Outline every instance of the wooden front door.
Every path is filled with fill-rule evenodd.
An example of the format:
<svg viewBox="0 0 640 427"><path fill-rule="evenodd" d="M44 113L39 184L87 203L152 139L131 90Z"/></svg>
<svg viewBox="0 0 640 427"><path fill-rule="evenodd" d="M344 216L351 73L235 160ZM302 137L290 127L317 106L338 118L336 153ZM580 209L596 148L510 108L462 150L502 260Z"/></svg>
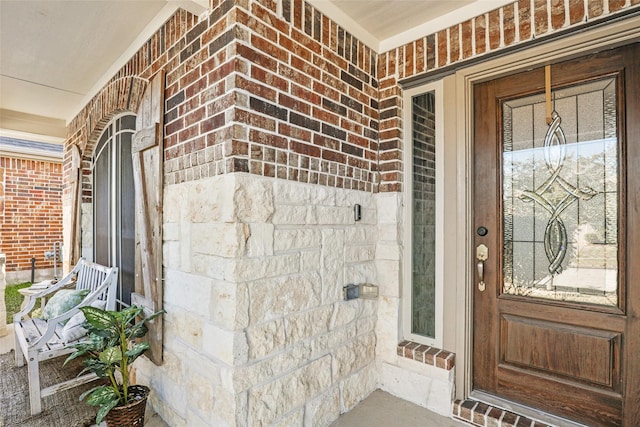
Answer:
<svg viewBox="0 0 640 427"><path fill-rule="evenodd" d="M476 85L474 89L474 259L477 264L473 296L473 390L592 426L640 426L640 59L639 43L552 65L550 100L552 114L548 125L544 67Z"/></svg>

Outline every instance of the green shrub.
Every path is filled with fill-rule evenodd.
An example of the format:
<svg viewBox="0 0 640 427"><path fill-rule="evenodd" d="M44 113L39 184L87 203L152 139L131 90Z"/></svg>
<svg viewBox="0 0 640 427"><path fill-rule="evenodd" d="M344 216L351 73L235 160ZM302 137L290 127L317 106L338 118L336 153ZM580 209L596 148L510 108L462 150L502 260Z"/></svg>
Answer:
<svg viewBox="0 0 640 427"><path fill-rule="evenodd" d="M22 303L25 297L17 291L20 289L27 287L32 284L28 282L7 286L5 289L5 294L6 314L7 324L13 324L13 315L19 311Z"/></svg>

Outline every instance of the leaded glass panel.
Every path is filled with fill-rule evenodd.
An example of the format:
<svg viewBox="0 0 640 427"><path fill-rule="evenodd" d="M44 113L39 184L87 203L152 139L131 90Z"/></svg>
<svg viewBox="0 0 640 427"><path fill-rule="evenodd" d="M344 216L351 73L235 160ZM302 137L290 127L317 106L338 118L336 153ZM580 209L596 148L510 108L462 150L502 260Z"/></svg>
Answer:
<svg viewBox="0 0 640 427"><path fill-rule="evenodd" d="M558 300L617 306L618 224L618 153L615 78L607 78L553 91L553 121L547 125L544 95L540 94L502 102L503 136L502 174L503 208L503 293Z"/></svg>

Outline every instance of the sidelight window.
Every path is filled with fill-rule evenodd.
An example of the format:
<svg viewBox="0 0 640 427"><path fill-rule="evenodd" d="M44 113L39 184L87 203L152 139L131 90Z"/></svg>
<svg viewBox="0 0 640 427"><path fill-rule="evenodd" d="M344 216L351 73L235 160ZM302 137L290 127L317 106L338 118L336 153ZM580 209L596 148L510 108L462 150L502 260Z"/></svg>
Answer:
<svg viewBox="0 0 640 427"><path fill-rule="evenodd" d="M413 341L438 346L442 346L442 305L443 295L441 265L442 240L441 235L442 225L441 204L442 190L441 167L442 129L441 85L435 84L408 92L405 101L410 111L410 117L405 118L407 125L405 164L405 194L408 199L405 203L406 221L405 234L406 248L411 250L405 256L405 269L403 303L403 322L404 338Z"/></svg>

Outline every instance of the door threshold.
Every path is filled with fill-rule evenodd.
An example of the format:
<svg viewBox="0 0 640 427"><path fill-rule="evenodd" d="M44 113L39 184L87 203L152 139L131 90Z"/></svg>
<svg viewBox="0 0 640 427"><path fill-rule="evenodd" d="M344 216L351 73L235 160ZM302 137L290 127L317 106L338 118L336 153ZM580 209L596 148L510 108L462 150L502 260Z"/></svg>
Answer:
<svg viewBox="0 0 640 427"><path fill-rule="evenodd" d="M540 423L543 423L551 427L588 427L587 425L574 421L563 418L523 405L509 401L481 391L471 391L468 401L477 401L489 406L484 412L484 415L479 418L500 418L506 416L500 414L500 411L514 415L529 418ZM472 415L471 421L478 424ZM460 406L464 406L464 400ZM536 426L541 424L535 423ZM518 426L522 425L518 422ZM513 424L515 426L515 419ZM497 411L492 410L497 409Z"/></svg>

